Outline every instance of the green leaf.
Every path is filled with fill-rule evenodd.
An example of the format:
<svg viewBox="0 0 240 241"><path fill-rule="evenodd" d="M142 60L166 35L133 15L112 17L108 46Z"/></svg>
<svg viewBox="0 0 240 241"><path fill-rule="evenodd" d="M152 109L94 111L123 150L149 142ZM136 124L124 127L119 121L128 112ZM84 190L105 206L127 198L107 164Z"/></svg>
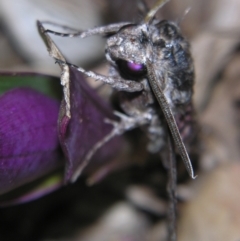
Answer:
<svg viewBox="0 0 240 241"><path fill-rule="evenodd" d="M0 71L0 94L1 94L11 89L19 87L29 87L37 90L47 95L57 99L61 99L62 93L62 88L60 84L60 80L58 78L54 77L36 74L18 73L13 75L12 73L1 73Z"/></svg>

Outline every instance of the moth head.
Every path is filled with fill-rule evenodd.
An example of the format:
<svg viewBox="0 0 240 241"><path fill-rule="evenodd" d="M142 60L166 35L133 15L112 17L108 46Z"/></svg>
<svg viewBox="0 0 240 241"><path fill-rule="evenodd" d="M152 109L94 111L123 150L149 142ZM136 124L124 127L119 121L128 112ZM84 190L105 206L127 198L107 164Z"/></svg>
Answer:
<svg viewBox="0 0 240 241"><path fill-rule="evenodd" d="M149 56L152 51L151 50L154 44L154 32L158 32L156 26L152 25L152 21L156 13L168 0L158 0L155 4L151 10L147 14L144 20L141 24L128 24L124 26L117 32L113 35L108 38L106 43L106 47L105 51L107 60L114 66L118 69L119 73L124 79L139 80L146 77L147 73L146 64L146 60ZM158 46L160 46L158 41Z"/></svg>
<svg viewBox="0 0 240 241"><path fill-rule="evenodd" d="M146 53L149 43L149 38L146 34L144 30L145 25L140 25L130 24L132 25L127 25L122 28L115 34L107 39L106 48L106 56L107 60L113 64L118 70L120 75L125 79L137 80L145 77L147 73L145 65Z"/></svg>
<svg viewBox="0 0 240 241"><path fill-rule="evenodd" d="M106 48L106 53L110 54L111 59L117 59L132 60L132 61L137 63L141 62L145 59L146 51L146 46L148 42L148 36L145 36L144 29L143 31L144 26L143 25L139 25L131 24L132 25L127 25L122 28L115 34L107 39Z"/></svg>

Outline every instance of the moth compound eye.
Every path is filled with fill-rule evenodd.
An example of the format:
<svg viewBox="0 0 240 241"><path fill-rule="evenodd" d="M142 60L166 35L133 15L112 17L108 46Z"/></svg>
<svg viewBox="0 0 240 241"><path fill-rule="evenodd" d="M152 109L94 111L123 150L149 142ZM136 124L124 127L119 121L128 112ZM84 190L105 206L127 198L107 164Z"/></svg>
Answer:
<svg viewBox="0 0 240 241"><path fill-rule="evenodd" d="M144 64L136 63L119 59L119 60L116 61L116 63L118 67L120 75L125 79L129 79L136 80L140 79L146 76L147 72L146 66Z"/></svg>
<svg viewBox="0 0 240 241"><path fill-rule="evenodd" d="M144 67L143 64L139 64L131 62L127 62L127 66L129 69L130 70L134 72L142 71L143 67Z"/></svg>

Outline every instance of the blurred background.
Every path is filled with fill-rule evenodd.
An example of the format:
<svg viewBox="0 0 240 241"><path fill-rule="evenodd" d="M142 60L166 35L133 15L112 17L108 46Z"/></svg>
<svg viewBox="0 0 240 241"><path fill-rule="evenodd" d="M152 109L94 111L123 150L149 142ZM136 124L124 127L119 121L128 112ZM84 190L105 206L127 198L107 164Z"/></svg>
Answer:
<svg viewBox="0 0 240 241"><path fill-rule="evenodd" d="M240 150L239 146L240 96L240 0L171 0L158 13L159 18L178 22L184 35L190 40L195 65L196 79L194 98L197 118L200 128L197 180L186 180L177 187L180 201L178 208L178 226L179 240L211 241L240 240ZM159 189L165 186L158 171L159 165L155 160L149 164L124 170L112 175L93 187L87 187L81 178L76 184L64 188L46 197L28 204L6 208L0 208L0 240L63 240L106 241L114 240L125 241L166 240L165 222L166 210L166 202ZM139 22L143 17L137 10L137 0L128 1L118 0L68 0L0 0L0 71L25 71L43 73L59 76L60 70L50 57L36 27L36 20L48 20L78 29L85 29L121 21ZM91 69L101 69L105 71L106 61L104 57L104 39L96 36L85 40L65 38L53 36L55 42L70 62ZM51 30L62 31L57 27L48 25ZM149 7L156 1L150 0L147 3Z"/></svg>

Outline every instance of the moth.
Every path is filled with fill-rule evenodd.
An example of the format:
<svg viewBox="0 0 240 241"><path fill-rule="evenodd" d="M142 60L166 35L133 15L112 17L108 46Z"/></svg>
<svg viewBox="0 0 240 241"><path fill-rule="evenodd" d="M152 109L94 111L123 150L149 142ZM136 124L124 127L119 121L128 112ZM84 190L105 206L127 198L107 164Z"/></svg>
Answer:
<svg viewBox="0 0 240 241"><path fill-rule="evenodd" d="M169 0L158 0L149 12L144 1L140 1L146 14L144 19L139 23L125 22L98 27L84 31L76 31L72 33L61 33L48 29L44 32L64 37L75 37L84 38L96 35L106 37L105 56L110 68L108 76L101 75L92 71L88 71L71 63L56 58L56 62L63 66L71 66L88 77L109 85L114 89L113 93L117 98L121 111L115 111L114 114L119 118L119 122L107 119L105 121L113 125L112 131L94 145L88 153L83 161L72 176L71 181L75 181L79 177L83 170L89 163L93 155L103 146L113 138L126 132L139 127L145 132L148 138L147 150L151 153L174 152L173 143L176 150L180 155L191 178L195 179L193 168L184 141L187 141L192 134L193 126L193 112L192 101L194 78L194 69L188 41L182 35L179 27L176 23L165 20L158 20L155 16L158 11ZM172 225L170 228L171 240L176 240L175 231L175 187L176 177L169 163L169 175L171 180L169 182L169 196L172 201L172 205L170 208L170 219L172 219ZM170 153L166 162L172 162L172 154ZM74 30L74 29L64 26L64 29Z"/></svg>
<svg viewBox="0 0 240 241"><path fill-rule="evenodd" d="M186 148L183 139L187 139L191 134L192 97L193 93L194 75L193 61L191 56L189 43L182 35L179 27L176 23L165 20L158 20L155 16L157 12L168 0L160 0L148 11L144 19L139 23L124 22L98 27L92 29L70 33L62 33L53 31L48 29L44 32L64 37L74 37L85 38L95 35L106 36L105 55L110 67L109 76L104 76L92 71L88 71L75 65L56 59L57 62L62 65L68 65L76 69L88 77L90 77L109 85L114 89L120 106L122 111L114 113L119 117L120 121L105 120L113 125L112 131L102 140L97 143L88 154L83 163L76 171L73 177L73 181L76 180L83 170L88 164L91 158L96 151L114 137L121 134L138 127L142 128L145 132L148 138L148 143L147 148L150 153L158 153L167 148L167 139L169 138L173 140L176 150L180 155L191 178L195 178L193 168Z"/></svg>
<svg viewBox="0 0 240 241"><path fill-rule="evenodd" d="M158 20L155 16L157 12L168 0L158 0L155 4L147 13L141 23L124 22L98 27L84 31L79 31L72 33L63 33L57 32L47 29L46 32L63 37L74 37L85 38L95 35L106 36L105 55L110 67L109 75L105 76L84 69L75 65L56 59L56 61L62 65L68 65L75 68L88 77L90 77L109 85L115 90L122 112L113 112L121 119L117 121L106 120L113 125L113 129L109 135L95 145L86 157L83 163L75 173L73 180L76 180L88 163L95 152L109 141L116 135L120 135L134 128L141 127L145 131L149 141L147 148L150 153L158 153L166 148L167 138L171 137L185 165L190 177L195 178L193 168L186 148L183 139L187 139L191 132L191 124L192 106L192 99L194 79L194 69L188 41L183 37L179 28L176 23L165 20Z"/></svg>

